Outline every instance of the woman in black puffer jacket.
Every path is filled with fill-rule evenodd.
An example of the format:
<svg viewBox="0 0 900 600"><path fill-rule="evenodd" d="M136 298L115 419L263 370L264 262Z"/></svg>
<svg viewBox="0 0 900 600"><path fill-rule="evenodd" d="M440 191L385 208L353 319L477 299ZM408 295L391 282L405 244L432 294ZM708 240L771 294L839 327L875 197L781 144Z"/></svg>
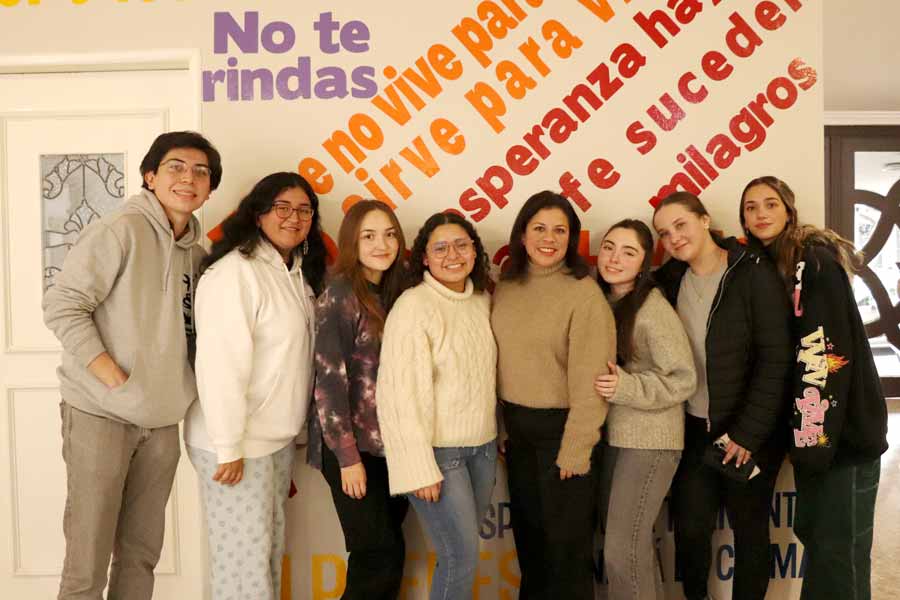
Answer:
<svg viewBox="0 0 900 600"><path fill-rule="evenodd" d="M688 400L685 448L672 487L672 507L675 518L676 550L682 569L684 591L688 600L705 599L711 556L710 541L720 504L724 503L735 537L735 572L732 588L733 600L763 600L768 585L770 557L769 516L775 481L786 450L784 423L788 404L786 391L792 356L789 305L774 267L765 255L752 252L732 238L722 239L709 232L710 216L697 196L679 191L663 200L655 210L653 224L667 252L674 257L655 273L684 324L693 349L698 378L698 391ZM738 481L703 463L703 453L720 437L727 446L724 461L738 467L752 460L762 471L748 481Z"/></svg>

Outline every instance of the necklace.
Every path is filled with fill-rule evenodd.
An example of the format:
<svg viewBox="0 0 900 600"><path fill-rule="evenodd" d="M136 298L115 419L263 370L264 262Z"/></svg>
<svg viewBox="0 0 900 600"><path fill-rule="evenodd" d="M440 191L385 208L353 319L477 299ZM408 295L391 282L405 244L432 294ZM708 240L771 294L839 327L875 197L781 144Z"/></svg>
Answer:
<svg viewBox="0 0 900 600"><path fill-rule="evenodd" d="M702 304L707 301L711 301L711 296L718 287L719 279L713 276L714 274L707 276L697 276L692 272L688 272L685 277L688 288L698 302Z"/></svg>

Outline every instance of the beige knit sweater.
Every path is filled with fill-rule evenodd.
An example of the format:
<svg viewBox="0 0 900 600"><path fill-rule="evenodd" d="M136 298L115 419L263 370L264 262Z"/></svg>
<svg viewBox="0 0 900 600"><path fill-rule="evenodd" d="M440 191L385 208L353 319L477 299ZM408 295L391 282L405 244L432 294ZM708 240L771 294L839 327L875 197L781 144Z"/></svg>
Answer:
<svg viewBox="0 0 900 600"><path fill-rule="evenodd" d="M600 438L600 429L607 414L608 404L594 393L593 382L595 375L608 372L607 361L615 361L615 325L611 310L597 283L590 276L577 281L561 263L550 269L531 268L525 281L502 281L495 290L491 321L498 346L498 393L503 401L534 408L570 408L557 459L558 467L582 474L589 472L591 451Z"/></svg>
<svg viewBox="0 0 900 600"><path fill-rule="evenodd" d="M497 352L490 324L490 299L487 293L474 293L471 279L462 293L453 292L435 280L426 271L423 283L403 293L390 311L384 330L376 388L377 414L388 465L390 493L395 495L416 490L444 480L433 454L433 447L470 447L485 444L496 437L496 370Z"/></svg>
<svg viewBox="0 0 900 600"><path fill-rule="evenodd" d="M615 393L611 399L606 423L610 445L623 448L680 450L684 448L684 403L696 389L696 376L691 348L679 317L660 291L656 289L651 292L638 312L633 333L634 355L628 363L619 369L619 381Z"/></svg>

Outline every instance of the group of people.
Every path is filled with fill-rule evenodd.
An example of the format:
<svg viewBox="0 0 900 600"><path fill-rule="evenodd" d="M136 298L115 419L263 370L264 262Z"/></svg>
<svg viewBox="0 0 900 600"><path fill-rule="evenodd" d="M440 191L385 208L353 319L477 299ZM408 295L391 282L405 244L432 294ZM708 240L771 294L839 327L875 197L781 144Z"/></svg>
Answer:
<svg viewBox="0 0 900 600"><path fill-rule="evenodd" d="M420 227L408 254L404 233L391 207L377 200L360 200L347 211L340 226L336 257L328 275L318 199L311 185L296 173L274 173L260 180L226 220L208 256L198 245L197 211L222 179L221 156L207 140L192 131L159 136L140 165L145 189L83 232L44 298L45 321L64 345L61 379L63 452L69 481L64 526L67 548L59 599L98 599L109 579L109 598L150 599L163 536L164 510L179 457L178 424L184 417L187 453L199 476L207 524L213 598L279 599L287 497L298 434L308 426L308 459L328 483L350 557L343 599L397 599L406 556L402 525L411 504L438 556L430 593L432 600L470 599L478 561L479 527L491 501L498 455L506 461L512 526L521 574L519 599L593 599L595 527L604 528L604 559L610 598L640 600L660 598L652 527L671 487L677 558L687 599L706 598L715 517L724 503L735 535L734 599L763 600L770 578L769 516L775 480L787 452L794 465L798 497L795 531L807 550L802 599L868 598L874 504L881 456L886 449L886 405L849 279L861 262L852 245L834 232L800 224L793 194L785 182L769 176L750 181L736 204L748 243L716 235L704 204L694 195L677 191L655 207L651 224L671 259L653 272L653 232L642 220L626 219L609 227L598 250L596 279L579 251L581 222L566 197L541 191L523 203L510 231L509 256L495 285L481 238L469 220L452 213L435 213Z"/></svg>

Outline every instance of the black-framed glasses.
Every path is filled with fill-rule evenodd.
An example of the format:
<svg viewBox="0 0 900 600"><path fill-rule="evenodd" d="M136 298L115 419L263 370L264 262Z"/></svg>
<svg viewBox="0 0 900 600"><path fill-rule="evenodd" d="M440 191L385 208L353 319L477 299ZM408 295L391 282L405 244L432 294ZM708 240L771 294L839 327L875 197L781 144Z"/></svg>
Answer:
<svg viewBox="0 0 900 600"><path fill-rule="evenodd" d="M167 172L176 177L182 177L189 169L195 179L205 180L211 178L211 170L208 166L200 164L189 166L185 162L178 159L170 159L159 165L165 168Z"/></svg>
<svg viewBox="0 0 900 600"><path fill-rule="evenodd" d="M282 202L274 203L272 210L279 219L286 220L290 218L295 211L300 221L307 221L311 220L314 214L314 210L311 206L305 205L295 208L288 203Z"/></svg>
<svg viewBox="0 0 900 600"><path fill-rule="evenodd" d="M437 258L443 258L448 255L451 247L454 248L459 256L468 256L474 251L474 241L469 238L459 238L450 242L442 241L432 244L428 249L429 254Z"/></svg>

